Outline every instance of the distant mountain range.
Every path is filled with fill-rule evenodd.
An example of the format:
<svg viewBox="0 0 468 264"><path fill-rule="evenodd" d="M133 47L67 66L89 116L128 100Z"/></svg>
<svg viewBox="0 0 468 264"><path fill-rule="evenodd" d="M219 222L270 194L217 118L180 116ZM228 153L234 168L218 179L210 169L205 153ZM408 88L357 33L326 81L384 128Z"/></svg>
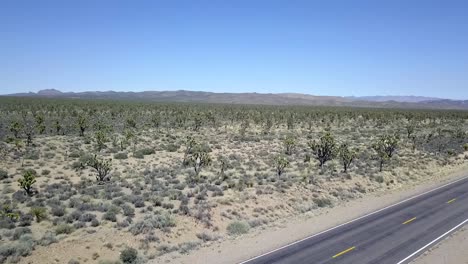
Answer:
<svg viewBox="0 0 468 264"><path fill-rule="evenodd" d="M285 105L335 106L368 107L397 108L419 108L442 109L453 109L468 110L468 100L452 100L428 97L412 96L375 96L353 97L323 96L316 96L307 94L293 93L219 93L209 92L180 90L176 91L154 91L132 92L99 91L77 92L63 92L53 89L46 89L38 92L20 93L5 95L5 96L28 97L57 98L96 99L119 100L131 100L159 102L186 102L209 103L246 104Z"/></svg>

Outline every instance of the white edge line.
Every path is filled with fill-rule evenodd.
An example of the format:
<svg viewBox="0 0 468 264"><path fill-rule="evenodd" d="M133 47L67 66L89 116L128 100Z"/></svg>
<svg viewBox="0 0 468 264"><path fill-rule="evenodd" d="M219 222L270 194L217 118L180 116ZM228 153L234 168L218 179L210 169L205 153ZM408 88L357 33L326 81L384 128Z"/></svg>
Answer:
<svg viewBox="0 0 468 264"><path fill-rule="evenodd" d="M408 260L425 249L452 232L457 229L461 226L468 222L468 218L461 223L456 226L442 235L432 241L424 246L407 257L396 264L401 264Z"/></svg>
<svg viewBox="0 0 468 264"><path fill-rule="evenodd" d="M306 240L317 236L333 230L356 221L377 213L387 209L398 205L408 201L429 193L445 187L468 178L468 176L448 183L431 190L422 193L411 197L404 200L388 206L362 216L349 221L328 229L315 234L293 242L278 248L265 253L246 260L241 262L238 263L240 264L244 264L248 262L262 257L280 250L285 248L296 244Z"/></svg>

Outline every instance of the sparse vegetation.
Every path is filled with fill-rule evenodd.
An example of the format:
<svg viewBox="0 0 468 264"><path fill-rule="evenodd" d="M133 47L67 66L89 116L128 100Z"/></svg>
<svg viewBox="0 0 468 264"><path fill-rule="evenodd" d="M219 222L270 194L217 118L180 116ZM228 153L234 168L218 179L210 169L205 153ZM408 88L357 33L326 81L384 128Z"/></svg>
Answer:
<svg viewBox="0 0 468 264"><path fill-rule="evenodd" d="M10 261L26 257L26 262L34 262L35 251L52 244L75 240L86 233L102 237L103 231L120 233L112 237L113 248L104 247L105 254L89 251L88 262L105 262L108 255L115 262L128 244L138 248L137 259L150 258L175 251L186 253L221 237L245 234L252 228L263 227L289 216L329 207L371 193L403 184L412 184L430 177L433 169L455 168L466 162L465 153L468 149L467 127L468 113L460 111L439 111L314 107L213 105L123 102L13 98L0 98L0 180L3 186L0 212L1 250ZM67 263L73 256L65 255L49 261ZM135 252L127 251L130 260Z"/></svg>

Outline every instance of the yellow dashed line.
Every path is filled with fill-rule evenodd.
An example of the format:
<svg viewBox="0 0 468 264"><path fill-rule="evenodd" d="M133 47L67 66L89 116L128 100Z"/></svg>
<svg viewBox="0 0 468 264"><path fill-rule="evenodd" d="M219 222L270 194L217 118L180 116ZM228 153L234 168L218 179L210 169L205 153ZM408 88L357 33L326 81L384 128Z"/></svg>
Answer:
<svg viewBox="0 0 468 264"><path fill-rule="evenodd" d="M457 199L453 199L451 200L450 200L446 203L449 204L455 201Z"/></svg>
<svg viewBox="0 0 468 264"><path fill-rule="evenodd" d="M407 224L415 220L417 218L415 217L412 218L402 223L403 224Z"/></svg>
<svg viewBox="0 0 468 264"><path fill-rule="evenodd" d="M353 247L351 247L333 256L332 258L336 258L342 255L355 249L354 245Z"/></svg>

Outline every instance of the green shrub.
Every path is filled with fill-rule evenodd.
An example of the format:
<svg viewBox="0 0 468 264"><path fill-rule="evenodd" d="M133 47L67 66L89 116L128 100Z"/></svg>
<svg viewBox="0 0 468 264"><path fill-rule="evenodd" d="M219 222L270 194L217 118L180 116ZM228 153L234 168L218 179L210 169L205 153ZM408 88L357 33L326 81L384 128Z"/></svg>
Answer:
<svg viewBox="0 0 468 264"><path fill-rule="evenodd" d="M384 181L384 177L380 175L379 175L375 177L375 180L380 183L383 183Z"/></svg>
<svg viewBox="0 0 468 264"><path fill-rule="evenodd" d="M330 207L332 206L332 202L331 199L327 198L316 198L312 200L317 204L318 207L328 207L326 206Z"/></svg>
<svg viewBox="0 0 468 264"><path fill-rule="evenodd" d="M127 159L128 157L127 153L118 153L114 155L114 158L117 159Z"/></svg>
<svg viewBox="0 0 468 264"><path fill-rule="evenodd" d="M31 207L30 214L33 215L35 217L37 222L41 222L43 220L47 219L47 212L46 208L42 207L33 207L32 209Z"/></svg>
<svg viewBox="0 0 468 264"><path fill-rule="evenodd" d="M2 180L8 178L8 172L2 169L0 169L0 180Z"/></svg>
<svg viewBox="0 0 468 264"><path fill-rule="evenodd" d="M56 227L56 233L57 235L62 234L70 234L74 231L74 227L70 225L66 224L61 224Z"/></svg>
<svg viewBox="0 0 468 264"><path fill-rule="evenodd" d="M125 264L134 264L137 262L138 254L137 250L133 248L127 248L123 250L120 255L120 260Z"/></svg>
<svg viewBox="0 0 468 264"><path fill-rule="evenodd" d="M116 222L117 220L116 213L113 211L109 211L107 212L103 215L103 219L106 220L113 222Z"/></svg>
<svg viewBox="0 0 468 264"><path fill-rule="evenodd" d="M50 231L47 231L44 235L39 241L39 244L43 246L47 246L54 243L58 242L57 238L56 238L55 234Z"/></svg>
<svg viewBox="0 0 468 264"><path fill-rule="evenodd" d="M464 150L467 151L468 151L468 143L464 144Z"/></svg>
<svg viewBox="0 0 468 264"><path fill-rule="evenodd" d="M235 222L231 222L227 227L227 231L229 235L239 235L248 233L250 227L248 223L241 221L233 221Z"/></svg>
<svg viewBox="0 0 468 264"><path fill-rule="evenodd" d="M155 152L156 151L152 148L146 148L138 150L134 153L135 158L136 157L142 157L148 155L154 154Z"/></svg>
<svg viewBox="0 0 468 264"><path fill-rule="evenodd" d="M176 152L179 148L179 146L174 144L167 144L165 149L169 152Z"/></svg>
<svg viewBox="0 0 468 264"><path fill-rule="evenodd" d="M147 216L142 220L138 222L135 223L129 230L133 235L146 234L153 231L155 229L167 230L168 228L173 227L176 225L175 219L172 215L165 213L166 214L156 215L151 215Z"/></svg>

